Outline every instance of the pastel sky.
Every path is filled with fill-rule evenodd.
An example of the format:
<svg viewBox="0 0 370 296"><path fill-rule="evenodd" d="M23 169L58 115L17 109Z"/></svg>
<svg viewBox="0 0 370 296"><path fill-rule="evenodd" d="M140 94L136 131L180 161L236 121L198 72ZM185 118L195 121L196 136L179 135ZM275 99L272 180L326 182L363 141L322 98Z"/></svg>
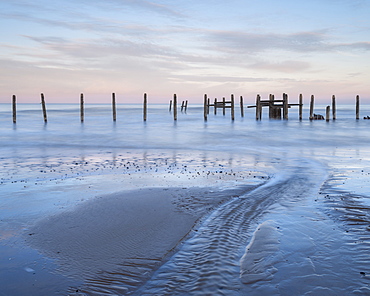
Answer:
<svg viewBox="0 0 370 296"><path fill-rule="evenodd" d="M277 96L284 92L289 94L290 101L297 100L299 93L303 94L306 103L312 93L318 101L330 102L331 95L335 94L338 101L353 101L357 94L366 102L370 103L370 0L312 0L308 1L268 0L253 1L247 0L155 0L0 0L0 103L9 103L12 95L16 94L19 102L39 102L41 91L48 102L78 102L80 93L84 93L86 102L110 103L111 93L115 92L119 103L142 102L143 92L148 94L149 102L168 102L175 92L180 100L185 99L195 103L201 103L205 92L212 98L228 97L232 93L238 96L242 95L247 102L254 102L257 93L264 97L273 92Z"/></svg>

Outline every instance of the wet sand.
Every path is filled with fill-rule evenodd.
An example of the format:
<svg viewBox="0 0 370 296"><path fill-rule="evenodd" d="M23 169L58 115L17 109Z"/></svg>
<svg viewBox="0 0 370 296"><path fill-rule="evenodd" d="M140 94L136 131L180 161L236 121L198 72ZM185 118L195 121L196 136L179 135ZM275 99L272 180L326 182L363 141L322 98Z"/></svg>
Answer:
<svg viewBox="0 0 370 296"><path fill-rule="evenodd" d="M3 257L9 260L6 277L7 291L14 295L44 295L206 295L308 295L369 295L370 269L368 262L369 241L367 197L351 193L334 185L342 182L341 174L329 176L326 166L312 159L298 158L282 165L268 177L266 173L222 168L216 162L212 172L198 163L192 168L182 164L177 170L158 167L157 173L150 167L136 173L84 176L63 180L43 181L33 186L16 183L4 184L3 188L15 193L11 201L19 200L19 208L12 208L14 217L21 213L16 224L4 217L5 229L13 229L11 242L17 247L27 245ZM17 286L17 278L22 278L23 285Z"/></svg>
<svg viewBox="0 0 370 296"><path fill-rule="evenodd" d="M93 293L102 294L107 287L107 282L115 281L117 285L110 285L110 293L124 294L136 289L150 276L152 272L167 260L196 226L199 221L205 214L234 196L242 194L250 190L254 186L245 186L238 189L230 190L218 190L214 188L150 188L126 191L96 198L81 204L71 210L60 213L42 220L29 229L26 238L28 244L39 250L46 256L57 260L59 267L57 271L84 282L83 286L70 288L69 293Z"/></svg>

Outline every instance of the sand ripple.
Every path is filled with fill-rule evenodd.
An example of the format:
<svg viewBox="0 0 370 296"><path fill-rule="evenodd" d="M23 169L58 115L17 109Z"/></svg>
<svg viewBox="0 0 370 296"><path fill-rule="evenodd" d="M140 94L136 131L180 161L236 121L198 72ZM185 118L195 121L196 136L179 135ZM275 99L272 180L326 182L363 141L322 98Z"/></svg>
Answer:
<svg viewBox="0 0 370 296"><path fill-rule="evenodd" d="M251 228L256 226L256 221L271 209L274 204L281 202L287 205L306 199L309 193L319 189L323 176L315 167L307 165L304 167L296 167L291 172L284 174L247 194L233 199L221 206L206 219L194 236L184 243L180 251L173 256L170 261L161 267L147 283L134 295L239 295L244 281L248 283L257 281L270 279L272 267L270 261L259 264L257 270L252 268L254 275L249 274L250 254L246 253L240 267L239 262L251 233ZM279 246L273 246L272 240L277 244L277 238L273 235L276 230L270 225L264 236L256 235L252 244L259 245L269 243L271 247L265 249L260 256L255 257L256 260L266 260L266 254L276 250Z"/></svg>

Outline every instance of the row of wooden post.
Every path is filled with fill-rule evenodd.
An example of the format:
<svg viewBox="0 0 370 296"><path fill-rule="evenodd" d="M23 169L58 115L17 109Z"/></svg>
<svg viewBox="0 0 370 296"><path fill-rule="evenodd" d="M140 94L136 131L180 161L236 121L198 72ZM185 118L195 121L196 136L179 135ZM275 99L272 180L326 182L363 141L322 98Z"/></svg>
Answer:
<svg viewBox="0 0 370 296"><path fill-rule="evenodd" d="M282 99L278 99L276 100L274 95L272 94L269 95L269 100L261 100L260 94L256 96L256 104L248 107L249 108L256 108L256 120L262 120L262 107L269 107L269 119L281 119L282 116L286 121L288 118L288 109L294 106L299 106L299 117L300 121L302 118L303 102L302 95L300 95L298 104L288 104L288 96L285 92Z"/></svg>
<svg viewBox="0 0 370 296"><path fill-rule="evenodd" d="M323 116L319 116L315 114L314 113L314 95L311 95L310 104L310 113L309 118L310 120L319 119L324 119L327 121L331 120L330 119L330 106L327 106L326 109L325 119ZM336 99L334 94L332 97L332 119L335 120L336 120ZM356 101L356 111L357 109L357 99ZM358 119L357 116L356 114L356 119Z"/></svg>
<svg viewBox="0 0 370 296"><path fill-rule="evenodd" d="M210 107L214 107L214 114L217 114L217 108L222 108L223 110L223 114L224 116L226 112L226 108L230 108L231 110L231 118L233 122L235 119L235 109L234 96L235 95L231 94L231 99L230 101L226 101L225 97L223 97L222 101L218 102L217 98L215 99L213 104L211 104L210 99L210 97L209 99L206 93L204 96L204 120L207 121L208 116ZM241 95L240 99L241 117L245 117L244 116L243 97Z"/></svg>
<svg viewBox="0 0 370 296"><path fill-rule="evenodd" d="M81 93L80 98L80 118L82 124L84 121L84 97L83 93ZM41 94L41 101L43 114L44 122L47 123L47 114L44 94L42 92ZM113 121L115 122L117 118L115 93L112 93L112 105ZM13 95L12 98L13 123L16 123L17 119L16 114L16 95ZM143 120L146 121L147 119L147 95L148 94L144 93L143 112ZM177 120L177 96L178 95L174 94L174 120ZM184 102L184 100L181 107L181 110L187 109L188 101ZM170 109L171 111L171 107L170 105ZM172 100L171 103L172 105Z"/></svg>
<svg viewBox="0 0 370 296"><path fill-rule="evenodd" d="M269 114L270 118L279 118L281 115L281 106L283 110L283 119L288 119L288 108L295 105L299 105L299 120L302 120L303 100L302 94L299 95L299 104L288 104L288 96L284 92L283 96L283 100L275 100L274 95L270 95L269 101L262 101L260 95L257 95L255 106L248 106L249 109L251 107L256 108L256 120L261 120L262 116L262 106L269 106L270 110ZM234 122L235 116L234 96L232 93L230 101L226 101L225 97L220 103L215 99L212 105L206 93L204 96L204 120L207 121L210 106L214 106L214 113L217 114L217 108L223 108L223 115L225 115L225 108L231 108L231 118ZM41 92L41 100L44 122L47 123L47 114L44 94ZM82 124L84 121L84 96L81 92L80 99L80 117ZM312 120L317 119L314 113L314 95L312 95L310 102L310 112L309 119ZM113 121L115 122L117 117L115 93L112 93L112 103ZM143 115L143 120L147 121L147 94L144 92ZM173 115L175 122L177 119L177 95L174 93L173 102ZM16 114L16 97L14 94L12 98L13 120L15 124L17 119ZM332 97L332 119L336 121L336 103L335 94ZM359 120L360 110L360 103L359 94L356 97L356 119ZM244 117L243 97L241 95L240 100L241 117ZM187 110L188 101L183 101L181 107L181 111ZM326 111L326 120L330 121L330 106L327 106ZM169 110L172 111L172 101L171 99ZM277 102L283 105L273 105Z"/></svg>
<svg viewBox="0 0 370 296"><path fill-rule="evenodd" d="M187 111L188 101L186 100L187 101L182 101L181 107L181 111L185 111L185 112ZM171 100L170 99L169 108L170 113L172 110L172 105L173 101Z"/></svg>
<svg viewBox="0 0 370 296"><path fill-rule="evenodd" d="M314 95L311 95L310 106L310 112L309 119L312 120L313 120L318 118L315 118L314 109ZM331 103L332 111L332 119L335 120L336 120L336 99L334 94L332 97L332 105ZM359 95L356 95L356 120L359 120L360 116L360 100ZM328 121L330 120L330 106L327 106L326 109L326 114L325 118L327 122Z"/></svg>

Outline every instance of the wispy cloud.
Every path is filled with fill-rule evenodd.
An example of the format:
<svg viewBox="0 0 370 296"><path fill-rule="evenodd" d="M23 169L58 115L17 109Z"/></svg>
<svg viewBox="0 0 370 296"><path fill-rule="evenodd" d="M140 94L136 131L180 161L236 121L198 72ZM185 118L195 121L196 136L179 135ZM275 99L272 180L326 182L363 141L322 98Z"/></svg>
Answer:
<svg viewBox="0 0 370 296"><path fill-rule="evenodd" d="M153 1L137 0L106 0L104 1L100 1L98 2L106 4L108 2L114 3L118 6L127 6L134 7L153 12L172 17L180 18L184 17L184 15L175 9L170 7L170 6L159 3ZM91 3L90 0L89 3Z"/></svg>
<svg viewBox="0 0 370 296"><path fill-rule="evenodd" d="M334 47L327 42L328 38L325 34L325 32L299 32L291 34L278 34L274 33L266 34L247 33L234 31L216 31L212 32L208 32L208 38L210 43L227 52L234 53L236 52L251 53L273 50L280 50L300 52L305 52L328 51Z"/></svg>
<svg viewBox="0 0 370 296"><path fill-rule="evenodd" d="M156 45L148 42L140 43L122 39L80 39L72 40L63 38L49 37L42 37L24 36L27 38L40 44L45 48L55 52L71 57L88 59L95 58L100 58L116 56L131 56L138 57L169 56L173 55L173 50L168 47L160 45Z"/></svg>
<svg viewBox="0 0 370 296"><path fill-rule="evenodd" d="M312 66L307 62L298 61L290 60L285 60L287 61L279 62L272 62L260 61L255 63L251 65L251 68L255 69L273 71L273 72L294 73L300 72L308 70Z"/></svg>

